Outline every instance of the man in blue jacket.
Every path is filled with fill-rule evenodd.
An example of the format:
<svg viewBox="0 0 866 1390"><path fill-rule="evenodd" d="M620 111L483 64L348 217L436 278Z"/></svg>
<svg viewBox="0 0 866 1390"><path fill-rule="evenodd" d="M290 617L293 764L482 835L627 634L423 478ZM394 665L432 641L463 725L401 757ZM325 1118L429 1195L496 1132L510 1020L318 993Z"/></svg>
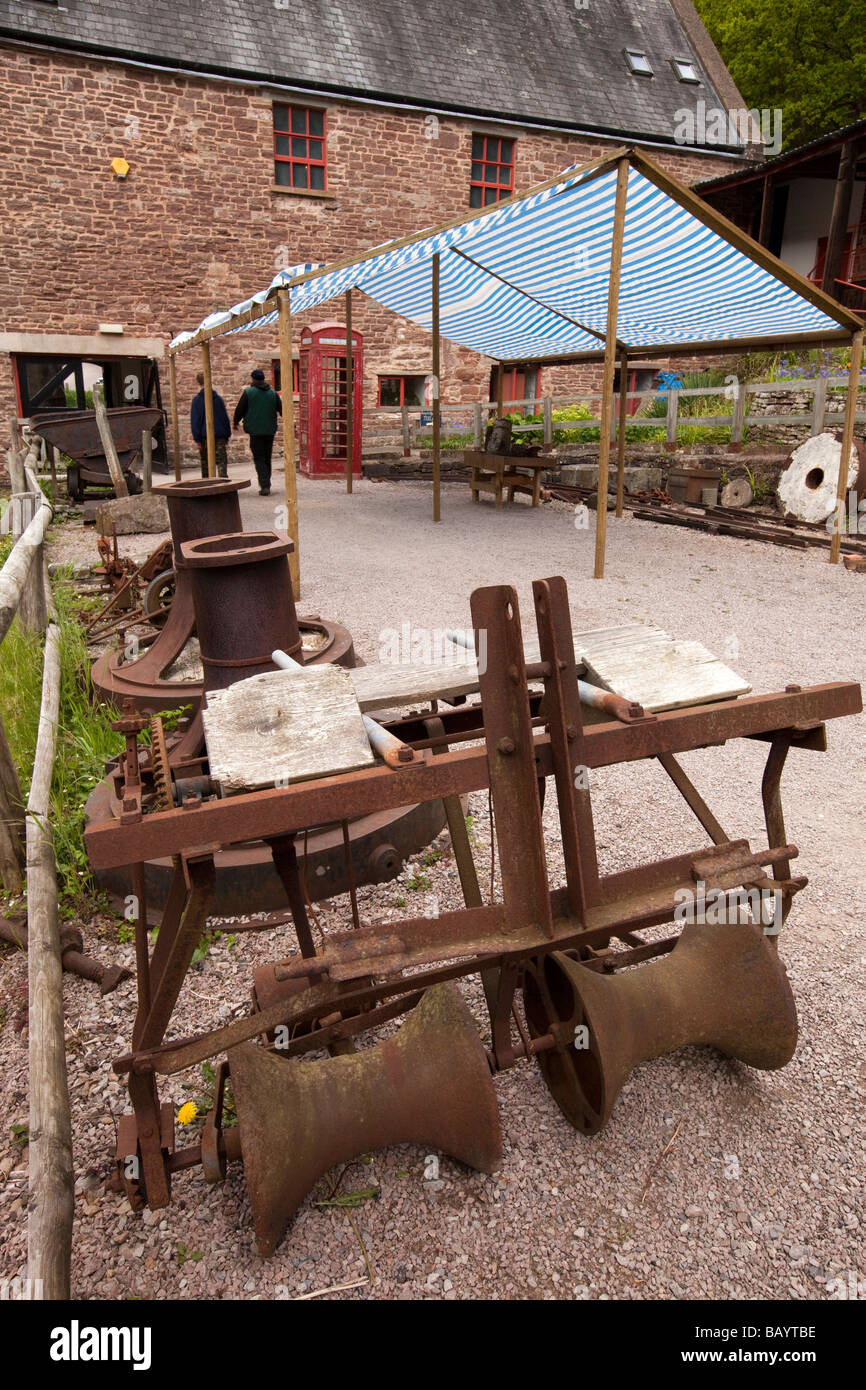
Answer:
<svg viewBox="0 0 866 1390"><path fill-rule="evenodd" d="M243 427L248 436L259 483L259 495L267 497L270 493L273 442L277 429L277 417L282 414L280 396L266 383L264 373L260 368L251 371L251 383L243 392L234 411L233 424L236 429L243 420Z"/></svg>
<svg viewBox="0 0 866 1390"><path fill-rule="evenodd" d="M231 435L231 426L224 400L216 391L212 390L215 442L215 461L216 477L227 478L227 441ZM190 415L191 432L200 452L202 478L208 476L208 466L205 409L204 376L201 372L195 377L201 389L192 401Z"/></svg>

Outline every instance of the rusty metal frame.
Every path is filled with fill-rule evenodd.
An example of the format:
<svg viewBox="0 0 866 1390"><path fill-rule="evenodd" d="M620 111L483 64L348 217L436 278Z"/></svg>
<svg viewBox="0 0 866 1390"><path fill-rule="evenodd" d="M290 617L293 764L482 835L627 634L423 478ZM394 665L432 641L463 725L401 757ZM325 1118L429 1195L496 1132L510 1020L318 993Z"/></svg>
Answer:
<svg viewBox="0 0 866 1390"><path fill-rule="evenodd" d="M129 1076L147 1199L152 1206L169 1201L170 1173L201 1161L201 1145L175 1153L157 1099L156 1076L174 1074L285 1024L291 1038L285 1056L336 1045L417 1004L419 993L434 983L480 972L491 1012L491 1066L498 1071L533 1053L564 1045L555 1030L529 1039L514 1005L525 965L550 951L579 951L593 967L607 970L670 950L672 942L645 944L636 931L673 920L681 890L756 887L782 894L784 916L805 879L790 877L797 848L786 842L780 795L781 772L790 747L825 748L823 721L861 711L860 686L842 682L649 715L630 706L619 719L583 727L565 583L556 577L533 586L542 661L526 666L516 592L507 585L478 590L472 596L473 625L487 634L480 706L401 720L389 726L421 754L415 761L160 811L142 817L135 753L135 720L128 719L123 815L112 823L90 824L85 838L94 867L133 866L155 856L176 855L175 881L157 945L139 983L140 1006L131 1051L114 1060L115 1071ZM467 906L461 910L330 934L321 950L315 947L293 879L290 845L297 831L419 801L441 799L454 810L460 794L487 789L492 795L502 879L501 901L483 905L474 872L464 862L460 874ZM268 1002L251 1015L198 1036L164 1039L206 913L216 848L252 839L267 839L280 859L303 954L276 964ZM691 852L599 877L589 795L577 771L657 757L713 842ZM747 840L730 839L675 759L675 754L741 737L771 742L762 787L769 847L752 852ZM550 888L542 829L538 781L553 776L556 786L567 883ZM208 1169L219 1170L219 1156L235 1156L236 1140L220 1133L217 1116L206 1139ZM545 682L542 707L527 689L530 677ZM452 748L459 739L484 738L484 747ZM469 849L458 836L454 849L460 865ZM612 938L626 944L626 951L607 952Z"/></svg>

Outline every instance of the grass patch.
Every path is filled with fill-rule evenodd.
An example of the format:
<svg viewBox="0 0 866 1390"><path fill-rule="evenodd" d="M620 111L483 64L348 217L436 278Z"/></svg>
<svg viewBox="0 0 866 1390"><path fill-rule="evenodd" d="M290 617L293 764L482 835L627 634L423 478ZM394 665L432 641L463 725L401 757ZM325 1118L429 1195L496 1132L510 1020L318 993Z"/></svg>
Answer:
<svg viewBox="0 0 866 1390"><path fill-rule="evenodd" d="M84 802L103 775L105 761L123 751L124 739L110 728L113 712L107 707L90 703L90 659L78 613L82 603L72 583L70 571L55 578L52 586L60 627L61 682L58 737L51 796L51 828L57 864L60 913L65 918L103 904L91 874L84 847ZM3 643L0 665L0 711L25 798L28 792L36 746L42 682L42 636L23 633L16 619Z"/></svg>

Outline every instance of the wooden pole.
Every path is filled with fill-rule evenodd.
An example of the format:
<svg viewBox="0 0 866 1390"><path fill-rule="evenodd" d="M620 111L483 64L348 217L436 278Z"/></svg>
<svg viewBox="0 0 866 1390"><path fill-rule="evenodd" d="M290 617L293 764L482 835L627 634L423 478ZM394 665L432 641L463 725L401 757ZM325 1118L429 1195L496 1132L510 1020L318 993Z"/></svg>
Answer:
<svg viewBox="0 0 866 1390"><path fill-rule="evenodd" d="M96 423L116 497L129 497L128 488L122 472L115 444L112 437L103 395L101 384L97 382L93 384L92 393Z"/></svg>
<svg viewBox="0 0 866 1390"><path fill-rule="evenodd" d="M39 560L45 530L52 513L45 500L15 545L0 571L0 642L5 637L21 601L21 596L32 567Z"/></svg>
<svg viewBox="0 0 866 1390"><path fill-rule="evenodd" d="M144 429L142 433L142 473L143 491L148 492L152 490L152 437L149 429Z"/></svg>
<svg viewBox="0 0 866 1390"><path fill-rule="evenodd" d="M628 411L627 357L624 352L620 358L620 384L617 453L617 482L616 515L619 519L623 516L626 430Z"/></svg>
<svg viewBox="0 0 866 1390"><path fill-rule="evenodd" d="M181 480L181 452L178 409L177 370L176 355L170 354L169 360L170 409L171 419L173 460L175 482Z"/></svg>
<svg viewBox="0 0 866 1390"><path fill-rule="evenodd" d="M602 399L602 407L598 475L596 535L594 578L603 578L604 573L611 424L613 412L613 389L616 352L616 334L629 167L629 160L623 157L618 164L610 263Z"/></svg>
<svg viewBox="0 0 866 1390"><path fill-rule="evenodd" d="M0 718L0 878L7 893L17 896L24 886L23 870L25 861L24 842L24 804L17 771L11 753L1 717Z"/></svg>
<svg viewBox="0 0 866 1390"><path fill-rule="evenodd" d="M432 341L432 396L433 418L433 519L435 523L441 521L440 492L440 470L441 466L440 447L440 262L440 256L437 252L433 257L432 268L432 306L431 319Z"/></svg>
<svg viewBox="0 0 866 1390"><path fill-rule="evenodd" d="M863 358L863 347L864 335L862 330L853 336L846 405L842 435L840 463L837 491L836 523L832 531L830 550L830 563L837 564L839 560L842 534L844 523L849 463L853 445L855 418L858 394L860 370Z"/></svg>
<svg viewBox="0 0 866 1390"><path fill-rule="evenodd" d="M299 540L299 523L295 450L294 408L292 382L292 323L289 290L281 289L278 293L279 335L282 393L282 421L287 522L287 532L295 545L289 559L293 595L296 600L300 597Z"/></svg>
<svg viewBox="0 0 866 1390"><path fill-rule="evenodd" d="M208 477L212 478L216 476L216 447L212 386L212 378L210 348L209 342L202 342L201 348L204 382L204 396Z"/></svg>
<svg viewBox="0 0 866 1390"><path fill-rule="evenodd" d="M353 489L354 438L354 389L353 366L352 309L351 288L345 294L346 358L346 492L351 494Z"/></svg>
<svg viewBox="0 0 866 1390"><path fill-rule="evenodd" d="M828 234L821 288L824 293L833 295L835 280L840 277L846 232L851 210L857 160L854 140L849 140L841 149Z"/></svg>
<svg viewBox="0 0 866 1390"><path fill-rule="evenodd" d="M28 912L29 1040L29 1179L27 1272L32 1296L46 1300L66 1300L70 1294L70 1267L73 1215L73 1164L70 1108L66 1068L61 956L58 925L56 866L50 834L50 794L57 735L61 673L59 630L53 621L46 632L40 717L26 823Z"/></svg>
<svg viewBox="0 0 866 1390"><path fill-rule="evenodd" d="M31 633L43 633L47 623L46 597L43 582L43 541L34 551L27 576L21 590L18 606L18 621L22 630ZM30 492L11 497L11 509L13 518L12 533L16 540L20 538L41 509L43 495L40 489L38 495Z"/></svg>
<svg viewBox="0 0 866 1390"><path fill-rule="evenodd" d="M496 418L502 418L504 413L504 367L501 360L498 365L497 378L497 391Z"/></svg>
<svg viewBox="0 0 866 1390"><path fill-rule="evenodd" d="M768 249L771 230L774 198L774 183L772 177L767 174L763 181L761 210L757 240L761 245Z"/></svg>

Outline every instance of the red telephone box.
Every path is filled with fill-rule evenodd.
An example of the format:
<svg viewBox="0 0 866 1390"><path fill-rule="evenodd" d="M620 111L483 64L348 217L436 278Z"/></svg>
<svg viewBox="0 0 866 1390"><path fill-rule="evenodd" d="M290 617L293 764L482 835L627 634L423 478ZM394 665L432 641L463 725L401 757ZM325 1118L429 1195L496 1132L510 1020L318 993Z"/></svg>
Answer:
<svg viewBox="0 0 866 1390"><path fill-rule="evenodd" d="M313 477L345 475L347 452L347 365L345 324L325 322L307 326L301 330L299 345L300 398L299 403L299 465L301 473ZM361 461L363 382L363 358L362 335L353 329L353 477L361 477Z"/></svg>

